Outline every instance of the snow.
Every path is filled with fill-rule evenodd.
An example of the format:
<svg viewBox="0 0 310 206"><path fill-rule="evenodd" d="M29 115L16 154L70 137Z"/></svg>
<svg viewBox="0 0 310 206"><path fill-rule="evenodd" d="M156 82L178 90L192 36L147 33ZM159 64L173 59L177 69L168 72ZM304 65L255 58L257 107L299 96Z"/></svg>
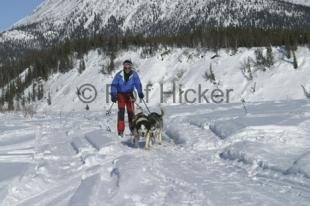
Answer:
<svg viewBox="0 0 310 206"><path fill-rule="evenodd" d="M84 84L91 84L96 88L98 95L94 102L88 104L91 111L98 111L109 108L110 104L109 99L109 87L116 72L122 69L122 62L126 59L131 59L137 72L140 76L145 90L148 84L153 84L149 88L149 104L153 106L161 104L161 83L163 86L163 92L171 91L174 81L176 86L175 92L176 96L174 103L172 96L164 98L164 104L186 104L185 95L180 95L179 88L185 91L189 89L194 89L196 93L188 92L188 101L196 100L195 104L199 104L199 84L201 88L201 93L207 89L209 90L206 94L207 99L201 98L201 103L214 102L212 99L212 91L216 89L220 89L224 92L223 103L230 102L238 103L243 99L248 102L307 99L301 84L305 87L305 92L310 92L309 75L310 77L310 51L308 46L298 48L296 54L299 66L297 70L294 69L290 59L286 59L281 48L277 47L273 48L275 59L275 65L263 72L252 67L253 80L248 80L241 71L242 62L250 57L255 59L254 52L255 48L250 49L240 48L236 55L231 55L225 50L218 51L219 57L212 59L214 55L212 51L201 49L177 48L162 48L152 56L143 57L143 50L141 48L118 52L115 60L116 70L109 75L100 73L103 67L106 68L110 61L108 56L96 50L91 51L84 56L86 70L79 74L78 69L79 61L76 61L73 69L68 72L63 74L57 73L49 77L48 81L44 83L45 95L51 94L52 105L48 105L45 99L35 104L36 110L45 112L54 111L85 111L86 104L80 101L76 93L77 89ZM212 83L204 78L205 72L209 72L210 65L212 65L217 84ZM32 89L31 85L25 92L26 96ZM252 91L255 86L255 92ZM219 123L216 127L220 127Z"/></svg>
<svg viewBox="0 0 310 206"><path fill-rule="evenodd" d="M210 3L214 2L214 0L203 1L199 0L192 1L186 0L187 1L155 0L140 1L142 0L128 1L123 0L115 1L108 1L86 0L82 1L76 0L45 0L34 10L32 14L18 21L14 26L25 25L41 22L48 21L57 26L63 25L69 19L73 17L78 19L85 15L90 20L84 25L86 28L95 14L101 14L104 24L106 23L111 15L118 17L124 17L125 19L124 28L132 28L137 21L143 22L143 18L136 19L135 16L140 15L144 16L146 14L152 17L159 13L161 19L166 19L177 15L178 17L187 21L191 18L185 18L187 14L187 8L191 8L197 10L203 8ZM261 10L268 7L271 4L267 1L247 1L239 0L234 3L237 4L243 4L245 9L249 8L253 8ZM286 0L287 2L309 6L308 0ZM218 18L218 10L214 10L215 13L208 17L209 19ZM171 13L171 11L178 10L178 6L183 9L184 13ZM154 14L153 11L154 8L158 9ZM229 21L224 20L227 25ZM226 9L222 8L221 13ZM291 14L289 10L287 14ZM193 13L190 17L194 17Z"/></svg>
<svg viewBox="0 0 310 206"><path fill-rule="evenodd" d="M186 105L168 105L164 107L165 113L164 144L155 145L149 150L131 147L128 135L123 139L116 138L116 107L112 111L112 116L106 116L104 110L93 112L62 112L36 113L33 118L25 118L19 113L2 113L0 121L0 205L56 205L60 206L75 205L226 205L308 205L310 200L310 152L309 128L310 120L310 101L305 99L297 100L246 103L248 114L244 113L242 103ZM153 106L150 110L158 112L159 107ZM107 131L108 126L112 132Z"/></svg>
<svg viewBox="0 0 310 206"><path fill-rule="evenodd" d="M306 6L310 6L310 1L308 0L283 0L294 4L298 4Z"/></svg>
<svg viewBox="0 0 310 206"><path fill-rule="evenodd" d="M6 41L30 41L36 39L36 37L32 34L24 31L16 30L12 30L1 33L0 39L0 43L2 43Z"/></svg>
<svg viewBox="0 0 310 206"><path fill-rule="evenodd" d="M215 52L200 48L195 49L162 47L153 56L146 56L142 48L132 48L128 51L121 51L116 54L115 64L118 69L109 74L103 74L99 72L109 64L109 56L97 50L89 51L84 57L86 68L80 75L78 71L79 60L75 60L73 69L64 74L58 73L49 76L48 81L44 82L45 99L32 105L38 111L32 118L26 117L21 113L0 113L0 205L6 205L60 206L113 205L196 205L292 205L309 206L310 198L310 103L306 93L310 93L309 72L310 53L309 46L300 46L296 52L299 68L294 70L291 59L286 58L281 47L273 47L275 65L265 71L253 71L253 80L247 79L240 69L242 63L250 57L254 59L254 49L240 48L235 55L223 49L218 51L218 57L214 58ZM165 109L164 143L149 150L142 149L144 142L140 142L141 148L134 148L127 134L123 140L116 138L116 106L113 107L111 116L105 116L110 105L107 87L125 59L131 59L137 72L140 76L144 87L149 83L153 85L149 94L149 105L152 111L159 111L159 105ZM108 3L105 1L45 0L32 15L18 22L15 26L39 22L43 22L40 28L45 36L57 36L57 27L61 28L68 19L79 20L84 12L89 19L84 26L88 26L95 13L102 14L105 23L112 14L125 18L123 27L135 27L139 22L131 24L141 12L151 18L155 14L148 11L150 4L155 5L160 1L117 1ZM228 99L230 103L214 104L205 102L188 104L176 94L177 102L173 102L172 95L164 103L160 105L160 86L162 82L165 91L171 90L174 81L178 88L199 90L199 84L204 89L220 89L224 91L232 90ZM93 84L97 90L98 95L95 101L89 104L90 111L85 111L86 104L81 102L76 93L77 89L84 84ZM160 4L160 20L169 16L178 20L187 15L186 11L177 15L171 12L178 3L168 0ZM13 40L31 40L35 37L15 29L2 34L2 38L9 38ZM216 84L206 80L204 75L211 65L216 79ZM197 8L202 8L205 1L195 1ZM263 7L254 6L258 10L268 7L267 1L263 1ZM181 10L190 2L186 1L179 4ZM49 21L56 27L55 32L48 27ZM52 104L48 105L46 99L50 92ZM32 89L32 85L24 91L26 96ZM197 98L196 94L190 94L189 99ZM250 8L254 5L244 4L245 8ZM211 94L207 93L207 98L211 100ZM216 11L210 17L219 15ZM244 105L240 103L241 99L245 100ZM20 76L24 79L25 71ZM144 105L139 103L145 111Z"/></svg>
<svg viewBox="0 0 310 206"><path fill-rule="evenodd" d="M29 36L44 37L49 42L71 38L79 27L83 27L87 31L92 34L95 16L99 17L101 20L99 28L104 29L108 25L109 19L113 16L117 20L124 23L119 24L121 30L125 32L128 29L136 33L141 33L150 35L153 31L155 26L163 22L168 22L171 32L177 31L182 26L189 24L194 20L198 25L204 22L214 23L214 21L225 26L251 26L253 22L246 21L245 16L252 15L256 16L261 12L267 12L271 15L279 16L279 18L288 17L296 18L296 22L300 16L307 18L307 13L306 8L298 7L290 10L291 5L287 4L284 5L282 1L274 0L236 0L227 2L223 1L217 2L213 0L177 0L136 0L132 1L124 0L113 1L103 0L45 0L35 9L31 15L25 17L17 22L7 31L2 34L11 36L11 29L16 30L16 34L12 34L13 36ZM310 5L308 0L285 0L295 4ZM263 18L257 18L254 23L263 23ZM0 37L0 41L5 41L7 40ZM264 24L272 25L267 22ZM30 26L27 30L24 28ZM282 25L287 24L285 21ZM26 38L26 43L29 43Z"/></svg>

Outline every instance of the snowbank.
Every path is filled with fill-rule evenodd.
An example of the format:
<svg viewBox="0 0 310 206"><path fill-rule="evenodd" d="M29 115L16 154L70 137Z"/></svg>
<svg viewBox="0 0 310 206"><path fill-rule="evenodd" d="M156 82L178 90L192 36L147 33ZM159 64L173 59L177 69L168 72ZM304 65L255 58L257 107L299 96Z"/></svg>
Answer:
<svg viewBox="0 0 310 206"><path fill-rule="evenodd" d="M94 85L97 91L98 95L95 101L89 104L90 110L95 111L107 109L110 105L109 99L109 86L115 73L119 70L124 59L130 59L134 62L134 66L142 79L143 86L151 85L148 94L149 105L154 106L160 103L169 104L185 104L194 101L195 104L212 102L212 91L219 88L226 95L222 104L226 103L226 97L231 102L240 102L243 97L246 102L253 102L298 99L306 99L302 84L305 89L310 91L309 77L310 75L310 50L306 47L300 47L296 53L299 63L299 67L296 71L290 62L286 59L278 48L273 48L276 64L266 71L255 71L253 67L253 80L248 80L243 74L240 68L243 61L249 57L254 58L254 49L239 49L238 53L232 56L224 50L219 50L219 58L211 59L214 53L210 51L182 48L175 49L171 48L163 48L156 52L154 56L142 57L143 50L139 49L119 52L115 60L114 59L117 70L110 75L100 73L109 64L109 58L96 50L90 51L84 58L86 66L86 70L79 74L78 69L78 60L74 69L64 74L56 74L50 77L48 81L44 84L46 98L50 92L52 105L48 107L46 99L41 102L38 103L36 108L40 111L85 111L86 105L79 100L76 93L77 89L84 84L90 84ZM205 78L205 73L209 71L210 64L217 82L213 83ZM162 93L174 91L175 97ZM225 91L232 90L227 96ZM175 90L173 90L173 81L175 84ZM31 91L31 86L25 92ZM205 96L202 92L208 90ZM183 93L179 92L181 88Z"/></svg>

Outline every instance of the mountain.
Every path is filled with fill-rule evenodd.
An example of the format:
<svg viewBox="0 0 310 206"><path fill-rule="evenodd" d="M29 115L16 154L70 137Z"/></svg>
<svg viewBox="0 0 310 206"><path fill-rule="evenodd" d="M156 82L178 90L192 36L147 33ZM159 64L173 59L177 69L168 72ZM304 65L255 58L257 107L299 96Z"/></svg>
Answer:
<svg viewBox="0 0 310 206"><path fill-rule="evenodd" d="M306 6L310 6L310 1L308 0L283 0L294 4L297 4Z"/></svg>
<svg viewBox="0 0 310 206"><path fill-rule="evenodd" d="M49 45L67 38L78 38L84 36L96 34L110 35L121 34L141 34L149 36L168 34L174 34L180 32L189 32L198 27L226 27L231 26L248 27L271 28L310 28L310 8L305 6L277 0L179 0L136 0L132 1L124 0L113 1L101 0L46 0L29 16L26 17L15 24L7 31L0 34L0 43L9 42L12 46L26 41L28 46L36 47L42 45Z"/></svg>

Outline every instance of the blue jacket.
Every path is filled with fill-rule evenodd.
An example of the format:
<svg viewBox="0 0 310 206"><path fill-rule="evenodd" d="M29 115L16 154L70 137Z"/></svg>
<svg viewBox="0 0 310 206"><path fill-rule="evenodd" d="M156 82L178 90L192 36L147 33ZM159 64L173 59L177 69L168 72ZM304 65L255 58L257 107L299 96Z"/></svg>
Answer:
<svg viewBox="0 0 310 206"><path fill-rule="evenodd" d="M117 93L129 93L134 91L134 89L135 87L138 93L138 94L142 93L142 87L140 79L136 71L132 70L132 74L130 75L128 80L127 82L125 81L124 72L122 69L121 71L117 72L112 82L111 87L111 95L116 97Z"/></svg>

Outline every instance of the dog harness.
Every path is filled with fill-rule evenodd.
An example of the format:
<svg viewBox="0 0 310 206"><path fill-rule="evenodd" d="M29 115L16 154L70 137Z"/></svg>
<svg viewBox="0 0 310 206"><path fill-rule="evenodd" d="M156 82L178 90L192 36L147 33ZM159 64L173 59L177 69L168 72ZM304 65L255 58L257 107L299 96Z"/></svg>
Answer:
<svg viewBox="0 0 310 206"><path fill-rule="evenodd" d="M143 121L148 121L148 119L144 117L139 118L136 122L136 124Z"/></svg>

